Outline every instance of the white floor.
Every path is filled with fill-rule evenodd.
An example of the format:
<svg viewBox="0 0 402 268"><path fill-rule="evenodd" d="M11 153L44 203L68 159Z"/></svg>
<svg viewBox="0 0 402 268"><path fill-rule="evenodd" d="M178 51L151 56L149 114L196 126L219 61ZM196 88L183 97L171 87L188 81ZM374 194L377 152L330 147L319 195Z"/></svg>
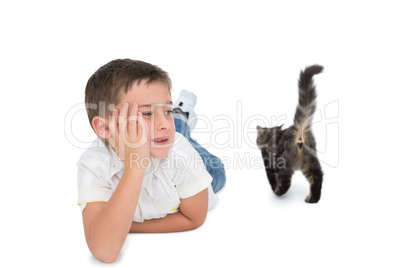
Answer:
<svg viewBox="0 0 402 268"><path fill-rule="evenodd" d="M400 27L402 20L397 1L339 1L329 4L319 1L268 2L264 1L205 1L195 4L185 1L130 1L126 3L104 3L97 1L58 3L51 1L24 1L1 4L0 21L2 36L0 69L2 82L1 135L3 157L1 179L0 259L10 268L38 264L42 267L95 267L104 265L92 257L85 243L80 212L76 202L76 163L85 146L94 138L83 108L84 89L88 78L100 66L115 58L132 58L148 61L168 71L173 81L173 100L184 87L198 95L196 110L201 120L193 136L215 154L224 159L227 170L227 185L219 194L220 203L210 213L202 228L186 233L129 235L121 254L113 266L122 267L268 267L401 267L402 219L400 215L402 201L400 100L402 65ZM279 199L271 191L261 164L260 153L255 147L255 125L291 125L297 101L297 80L300 69L315 63L324 65L325 71L317 77L318 109L313 127L324 172L323 196L318 204L307 204L303 201L308 194L308 184L301 173L295 173L291 190Z"/></svg>

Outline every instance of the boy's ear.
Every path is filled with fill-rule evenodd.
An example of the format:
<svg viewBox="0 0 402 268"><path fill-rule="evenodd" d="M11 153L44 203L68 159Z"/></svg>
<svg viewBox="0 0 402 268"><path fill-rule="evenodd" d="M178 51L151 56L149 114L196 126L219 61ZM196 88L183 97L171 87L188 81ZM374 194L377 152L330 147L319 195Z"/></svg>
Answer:
<svg viewBox="0 0 402 268"><path fill-rule="evenodd" d="M92 120L92 126L96 133L99 137L105 139L109 138L109 130L106 124L106 119L98 116L95 116Z"/></svg>

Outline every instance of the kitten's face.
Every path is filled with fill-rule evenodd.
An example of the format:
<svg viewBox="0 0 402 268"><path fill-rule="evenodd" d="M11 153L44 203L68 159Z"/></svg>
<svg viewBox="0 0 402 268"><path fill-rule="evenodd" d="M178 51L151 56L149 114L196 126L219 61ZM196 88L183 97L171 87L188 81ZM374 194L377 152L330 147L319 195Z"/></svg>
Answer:
<svg viewBox="0 0 402 268"><path fill-rule="evenodd" d="M258 126L257 127L257 132L258 130L257 139L257 145L260 149L265 148L267 148L269 142L275 134L282 132L281 128L282 126L270 128L266 128Z"/></svg>

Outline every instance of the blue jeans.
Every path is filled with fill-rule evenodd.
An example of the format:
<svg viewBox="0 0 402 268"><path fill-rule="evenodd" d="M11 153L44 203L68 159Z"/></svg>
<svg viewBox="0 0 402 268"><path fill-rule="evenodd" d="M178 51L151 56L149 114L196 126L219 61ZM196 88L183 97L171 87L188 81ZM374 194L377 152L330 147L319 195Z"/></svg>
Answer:
<svg viewBox="0 0 402 268"><path fill-rule="evenodd" d="M186 122L180 118L175 117L174 119L176 131L180 133L187 138L190 143L200 155L207 170L210 175L212 176L213 180L211 184L214 192L218 192L224 185L226 181L225 171L224 166L222 162L219 158L215 156L210 153L204 148L194 140L190 137L190 128Z"/></svg>

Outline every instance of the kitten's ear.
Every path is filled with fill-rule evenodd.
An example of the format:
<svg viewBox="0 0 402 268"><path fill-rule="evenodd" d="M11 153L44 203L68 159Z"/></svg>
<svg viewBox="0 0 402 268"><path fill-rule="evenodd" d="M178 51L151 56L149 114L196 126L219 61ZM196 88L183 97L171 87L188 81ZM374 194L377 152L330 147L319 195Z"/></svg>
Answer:
<svg viewBox="0 0 402 268"><path fill-rule="evenodd" d="M257 128L258 134L262 134L264 131L262 127L258 125L257 124Z"/></svg>
<svg viewBox="0 0 402 268"><path fill-rule="evenodd" d="M285 125L283 124L277 127L280 129L283 129L281 128Z"/></svg>

